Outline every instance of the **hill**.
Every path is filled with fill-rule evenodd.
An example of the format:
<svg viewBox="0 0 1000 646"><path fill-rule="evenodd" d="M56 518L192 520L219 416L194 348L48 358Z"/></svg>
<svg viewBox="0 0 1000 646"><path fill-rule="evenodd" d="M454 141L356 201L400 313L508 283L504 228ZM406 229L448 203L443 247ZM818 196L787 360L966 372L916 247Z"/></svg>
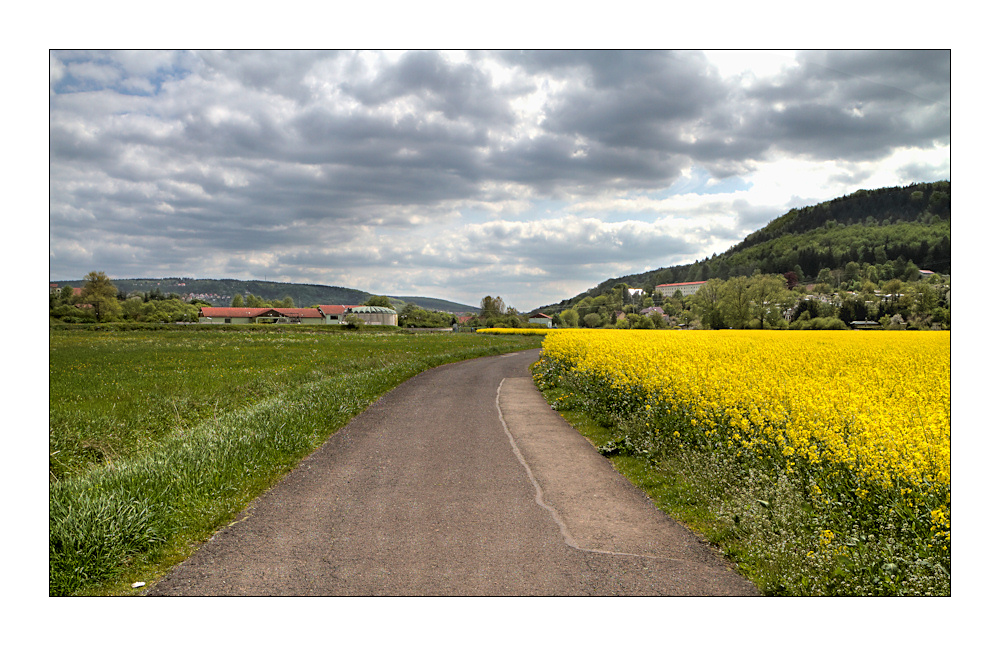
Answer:
<svg viewBox="0 0 1000 646"><path fill-rule="evenodd" d="M395 301L400 301L404 303L412 303L418 307L426 310L447 312L455 314L463 314L467 313L471 314L478 313L481 309L477 306L465 305L445 300L427 297L413 296L389 296L390 300Z"/></svg>
<svg viewBox="0 0 1000 646"><path fill-rule="evenodd" d="M844 269L848 263L876 265L913 263L916 267L950 275L950 180L905 186L864 190L812 206L791 210L750 235L723 253L692 263L609 279L574 297L538 309L549 314L560 311L586 298L606 293L621 283L652 293L657 284L748 276L759 270L763 273L780 274L795 271L802 282L813 281L824 268L831 270Z"/></svg>
<svg viewBox="0 0 1000 646"><path fill-rule="evenodd" d="M228 306L236 294L253 294L267 300L276 300L291 296L296 306L307 307L318 304L331 305L360 305L374 295L361 290L335 286L264 281L227 279L200 279L180 277L162 278L147 278L115 279L111 280L121 293L146 292L158 290L164 294L176 293L185 298L198 298L218 306ZM396 303L412 303L424 309L444 311L454 313L477 312L478 307L428 297L410 296L390 297ZM81 280L55 281L61 286L81 287L85 281Z"/></svg>

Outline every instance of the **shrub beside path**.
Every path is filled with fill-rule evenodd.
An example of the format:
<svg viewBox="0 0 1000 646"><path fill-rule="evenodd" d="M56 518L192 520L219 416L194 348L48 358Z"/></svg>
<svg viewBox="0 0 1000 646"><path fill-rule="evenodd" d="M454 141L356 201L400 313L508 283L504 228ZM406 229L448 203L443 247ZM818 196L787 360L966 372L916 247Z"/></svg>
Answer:
<svg viewBox="0 0 1000 646"><path fill-rule="evenodd" d="M393 390L353 420L187 560L150 587L147 595L375 595L531 595L558 596L581 595L756 595L756 590L695 536L663 514L545 402L532 383L529 368L539 353L538 349L442 366L422 373Z"/></svg>

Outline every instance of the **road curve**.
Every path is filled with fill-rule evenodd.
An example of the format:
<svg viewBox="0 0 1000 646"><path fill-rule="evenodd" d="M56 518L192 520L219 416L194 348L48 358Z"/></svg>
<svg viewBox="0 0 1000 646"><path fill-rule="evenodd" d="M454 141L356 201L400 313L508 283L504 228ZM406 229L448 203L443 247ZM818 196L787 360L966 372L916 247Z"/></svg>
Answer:
<svg viewBox="0 0 1000 646"><path fill-rule="evenodd" d="M538 355L537 350L448 364L425 372L397 387L355 418L188 559L151 586L146 595L215 596L247 595L456 596L685 595L757 595L753 586L733 571L694 535L657 510L546 403L532 384L528 368Z"/></svg>

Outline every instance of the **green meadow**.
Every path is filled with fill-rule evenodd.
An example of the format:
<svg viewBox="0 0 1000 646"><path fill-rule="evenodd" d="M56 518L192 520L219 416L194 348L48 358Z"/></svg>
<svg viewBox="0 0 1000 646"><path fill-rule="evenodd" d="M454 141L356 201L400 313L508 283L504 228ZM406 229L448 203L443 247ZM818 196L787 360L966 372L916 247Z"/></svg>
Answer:
<svg viewBox="0 0 1000 646"><path fill-rule="evenodd" d="M50 546L50 596L132 594L131 581L153 581L181 560L336 431L384 393L423 370L447 363L541 346L539 337L456 334L406 334L393 329L354 331L266 326L194 326L162 329L50 329Z"/></svg>

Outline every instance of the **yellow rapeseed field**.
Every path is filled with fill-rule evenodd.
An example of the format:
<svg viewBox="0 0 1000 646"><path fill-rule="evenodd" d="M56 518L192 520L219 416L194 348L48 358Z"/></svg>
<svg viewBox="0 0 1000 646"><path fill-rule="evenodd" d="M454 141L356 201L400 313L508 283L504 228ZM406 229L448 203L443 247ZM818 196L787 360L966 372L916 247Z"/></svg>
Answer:
<svg viewBox="0 0 1000 646"><path fill-rule="evenodd" d="M816 499L823 499L824 474L838 473L837 484L848 481L861 501L873 491L894 493L903 506L917 507L922 499L930 506L921 512L933 518L934 531L947 541L950 534L950 332L736 331L559 330L545 337L542 357L603 388L609 400L618 400L641 416L645 410L652 425L665 414L690 420L690 429L670 431L681 442L698 441L782 465L788 472L809 473Z"/></svg>

